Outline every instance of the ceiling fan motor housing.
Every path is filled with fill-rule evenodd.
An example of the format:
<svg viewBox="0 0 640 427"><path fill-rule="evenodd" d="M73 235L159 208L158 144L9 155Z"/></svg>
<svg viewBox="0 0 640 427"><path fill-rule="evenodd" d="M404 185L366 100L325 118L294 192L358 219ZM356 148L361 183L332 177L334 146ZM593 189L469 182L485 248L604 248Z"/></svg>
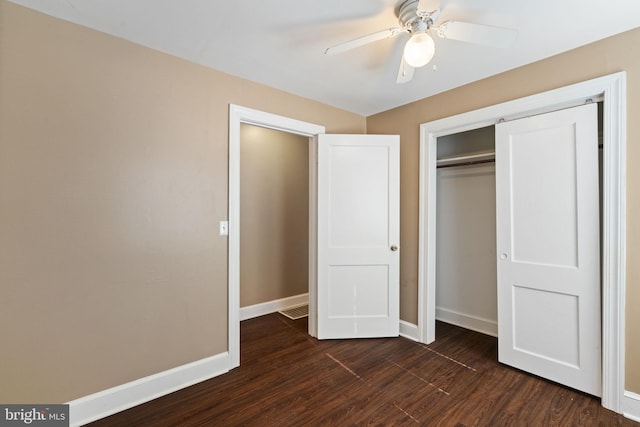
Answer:
<svg viewBox="0 0 640 427"><path fill-rule="evenodd" d="M420 0L408 0L401 4L397 12L400 25L412 34L427 31L436 21L440 12L439 9L432 11L418 13L417 7Z"/></svg>

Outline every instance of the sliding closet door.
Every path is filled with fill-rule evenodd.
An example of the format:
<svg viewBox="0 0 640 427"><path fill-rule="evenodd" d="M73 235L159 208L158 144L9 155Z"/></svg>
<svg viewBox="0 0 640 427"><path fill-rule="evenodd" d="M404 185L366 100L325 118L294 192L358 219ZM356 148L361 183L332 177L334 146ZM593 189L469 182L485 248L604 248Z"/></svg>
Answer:
<svg viewBox="0 0 640 427"><path fill-rule="evenodd" d="M496 125L496 162L499 361L504 363L594 395L601 395L601 359L599 213L597 104L573 108Z"/></svg>

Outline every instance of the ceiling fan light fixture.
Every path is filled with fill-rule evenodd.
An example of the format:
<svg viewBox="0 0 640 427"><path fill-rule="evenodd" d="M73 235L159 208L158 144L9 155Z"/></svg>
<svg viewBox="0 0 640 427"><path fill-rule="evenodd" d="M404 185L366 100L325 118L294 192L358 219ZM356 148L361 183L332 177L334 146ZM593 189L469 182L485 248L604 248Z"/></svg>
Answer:
<svg viewBox="0 0 640 427"><path fill-rule="evenodd" d="M424 66L430 62L434 55L435 51L435 44L432 38L425 32L421 32L417 33L414 33L407 42L404 48L404 60L412 67L416 68Z"/></svg>

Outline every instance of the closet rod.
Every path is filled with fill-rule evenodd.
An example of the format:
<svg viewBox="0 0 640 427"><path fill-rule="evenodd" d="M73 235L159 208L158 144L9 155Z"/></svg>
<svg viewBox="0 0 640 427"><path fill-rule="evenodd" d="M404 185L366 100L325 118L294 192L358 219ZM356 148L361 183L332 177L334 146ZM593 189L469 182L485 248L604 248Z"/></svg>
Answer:
<svg viewBox="0 0 640 427"><path fill-rule="evenodd" d="M495 162L495 153L481 153L465 156L461 156L458 158L452 158L442 159L438 160L437 168L444 168L453 167L474 165L476 164L493 163ZM600 150L603 149L603 144L599 144L598 147Z"/></svg>
<svg viewBox="0 0 640 427"><path fill-rule="evenodd" d="M457 162L455 163L450 163L438 165L435 167L440 168L444 168L461 166L465 166L478 164L489 163L494 163L496 159L491 159L473 160Z"/></svg>

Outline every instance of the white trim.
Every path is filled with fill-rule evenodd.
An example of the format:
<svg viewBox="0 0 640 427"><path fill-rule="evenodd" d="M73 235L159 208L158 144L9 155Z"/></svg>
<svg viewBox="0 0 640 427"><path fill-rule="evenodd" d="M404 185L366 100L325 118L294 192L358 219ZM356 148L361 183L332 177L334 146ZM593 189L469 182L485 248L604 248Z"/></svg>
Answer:
<svg viewBox="0 0 640 427"><path fill-rule="evenodd" d="M315 306L316 280L313 254L316 246L316 235L312 231L315 227L313 210L316 195L314 178L316 171L316 164L315 160L316 148L314 136L325 132L325 127L231 104L229 110L229 184L228 193L229 201L228 274L228 347L231 369L240 365L240 311L239 300L240 278L240 124L245 123L309 137L309 166L310 186L309 201L310 211L309 226L310 230L309 237L309 299L310 303L309 312L309 333L315 336Z"/></svg>
<svg viewBox="0 0 640 427"><path fill-rule="evenodd" d="M70 426L76 426L83 425L114 414L173 392L220 375L229 371L229 354L225 352L216 355L161 372L96 393L68 402L70 406Z"/></svg>
<svg viewBox="0 0 640 427"><path fill-rule="evenodd" d="M634 421L640 422L640 395L629 391L624 391L624 395L622 407L622 412L625 417Z"/></svg>
<svg viewBox="0 0 640 427"><path fill-rule="evenodd" d="M401 320L399 322L399 335L405 338L418 342L420 342L417 325Z"/></svg>
<svg viewBox="0 0 640 427"><path fill-rule="evenodd" d="M309 293L283 298L240 308L240 321L246 320L272 313L285 309L301 305L308 304L309 300Z"/></svg>
<svg viewBox="0 0 640 427"><path fill-rule="evenodd" d="M426 221L426 218L436 218L436 203L428 203L428 195L436 193L437 175L437 154L436 137L426 133L426 128L421 124L420 129L420 156L419 209L418 256L418 331L421 342L429 344L435 341L435 310L436 290L435 286L425 286L426 283L436 283L435 268L427 268L436 265L436 221Z"/></svg>
<svg viewBox="0 0 640 427"><path fill-rule="evenodd" d="M309 157L309 234L308 264L309 286L308 300L309 306L308 327L308 331L311 336L317 337L317 226L318 222L317 207L317 136L310 138Z"/></svg>
<svg viewBox="0 0 640 427"><path fill-rule="evenodd" d="M422 342L429 343L435 339L435 265L436 199L435 182L436 142L438 137L495 124L500 119L509 120L559 109L585 102L589 98L604 101L604 197L602 259L603 304L602 321L603 386L602 405L606 408L620 413L623 394L625 363L624 356L625 316L626 222L626 73L620 72L584 82L423 124L420 127L420 191L418 294L418 328Z"/></svg>
<svg viewBox="0 0 640 427"><path fill-rule="evenodd" d="M622 72L609 76L608 86L603 90L605 96L603 117L604 123L603 141L604 145L603 226L602 256L603 316L602 332L603 336L602 350L603 358L603 387L602 406L620 413L620 402L624 394L625 374L625 306L626 296L625 292L626 280L626 152L627 142L626 131L627 127L626 114L627 110L626 93L626 74Z"/></svg>
<svg viewBox="0 0 640 427"><path fill-rule="evenodd" d="M498 326L496 321L475 316L446 309L436 306L435 315L436 320L451 324L484 334L496 337L498 336Z"/></svg>

